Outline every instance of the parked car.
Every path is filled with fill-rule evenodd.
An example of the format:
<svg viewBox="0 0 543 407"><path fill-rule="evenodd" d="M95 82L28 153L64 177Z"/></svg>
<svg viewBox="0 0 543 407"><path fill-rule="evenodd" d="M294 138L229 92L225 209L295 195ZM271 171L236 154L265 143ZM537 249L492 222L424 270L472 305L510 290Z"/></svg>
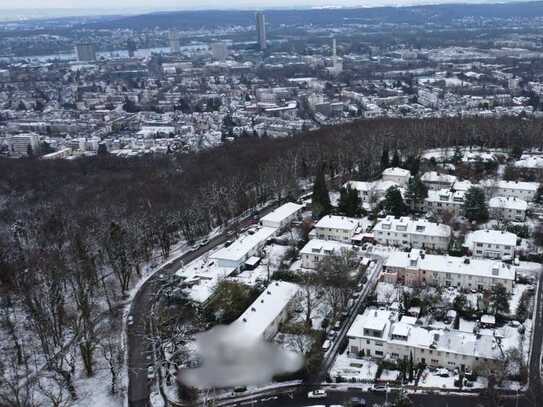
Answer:
<svg viewBox="0 0 543 407"><path fill-rule="evenodd" d="M127 326L129 327L133 325L134 323L134 319L132 315L129 315L127 318Z"/></svg>
<svg viewBox="0 0 543 407"><path fill-rule="evenodd" d="M382 384L374 384L369 390L372 392L386 392L387 390L387 386Z"/></svg>
<svg viewBox="0 0 543 407"><path fill-rule="evenodd" d="M436 371L436 374L441 377L448 377L450 376L450 372L446 369L442 368Z"/></svg>
<svg viewBox="0 0 543 407"><path fill-rule="evenodd" d="M327 339L328 340L325 340L322 346L322 350L326 351L327 350L330 348L331 342L331 341Z"/></svg>
<svg viewBox="0 0 543 407"><path fill-rule="evenodd" d="M312 399L319 399L326 398L327 396L327 392L324 390L316 390L308 392L307 397L307 398Z"/></svg>
<svg viewBox="0 0 543 407"><path fill-rule="evenodd" d="M147 379L149 380L153 380L155 377L154 367L152 366L148 366L147 371Z"/></svg>

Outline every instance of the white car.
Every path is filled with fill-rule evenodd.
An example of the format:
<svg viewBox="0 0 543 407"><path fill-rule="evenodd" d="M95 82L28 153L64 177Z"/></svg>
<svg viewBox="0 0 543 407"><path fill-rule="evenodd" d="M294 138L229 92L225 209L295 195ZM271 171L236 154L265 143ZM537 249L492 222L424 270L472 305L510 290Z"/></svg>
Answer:
<svg viewBox="0 0 543 407"><path fill-rule="evenodd" d="M316 390L312 391L307 394L307 398L312 399L319 399L326 398L327 396L327 392L323 390Z"/></svg>
<svg viewBox="0 0 543 407"><path fill-rule="evenodd" d="M134 319L132 315L129 315L127 318L127 326L132 326L134 323Z"/></svg>
<svg viewBox="0 0 543 407"><path fill-rule="evenodd" d="M155 377L154 367L152 366L148 366L147 371L147 379L149 380L153 380Z"/></svg>

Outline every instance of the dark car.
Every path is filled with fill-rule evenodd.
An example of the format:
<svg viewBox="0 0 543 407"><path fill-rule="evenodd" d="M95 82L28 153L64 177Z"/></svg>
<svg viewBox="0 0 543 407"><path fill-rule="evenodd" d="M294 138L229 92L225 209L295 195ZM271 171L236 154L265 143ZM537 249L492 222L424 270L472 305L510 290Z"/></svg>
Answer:
<svg viewBox="0 0 543 407"><path fill-rule="evenodd" d="M366 400L362 398L354 397L352 397L350 401L350 405L353 407L366 407Z"/></svg>

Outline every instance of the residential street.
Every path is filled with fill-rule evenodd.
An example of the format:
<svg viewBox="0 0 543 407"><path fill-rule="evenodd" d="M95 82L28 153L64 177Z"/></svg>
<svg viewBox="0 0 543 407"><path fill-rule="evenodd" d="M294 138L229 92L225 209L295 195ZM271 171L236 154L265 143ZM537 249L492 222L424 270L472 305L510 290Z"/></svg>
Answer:
<svg viewBox="0 0 543 407"><path fill-rule="evenodd" d="M147 370L148 362L145 355L149 350L149 344L145 339L145 321L151 308L153 297L159 287L160 275L174 274L181 266L190 262L201 256L206 252L225 242L231 237L224 233L209 240L207 245L185 254L162 268L148 279L141 287L134 297L130 309L130 313L133 317L134 321L133 325L127 329L128 363L128 397L129 407L147 407L149 403L150 388L151 384L147 377ZM255 213L259 218L274 210L277 204L273 204ZM236 227L241 228L250 224L250 219L240 222Z"/></svg>

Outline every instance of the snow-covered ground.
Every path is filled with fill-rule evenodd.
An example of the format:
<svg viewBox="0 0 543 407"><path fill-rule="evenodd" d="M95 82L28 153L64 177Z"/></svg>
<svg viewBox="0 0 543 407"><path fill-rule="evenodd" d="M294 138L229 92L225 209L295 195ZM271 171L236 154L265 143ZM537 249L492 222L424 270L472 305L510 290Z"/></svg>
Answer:
<svg viewBox="0 0 543 407"><path fill-rule="evenodd" d="M510 313L511 315L515 315L522 295L527 289L531 287L531 285L525 284L518 284L518 283L514 286L513 291L513 293L510 300Z"/></svg>
<svg viewBox="0 0 543 407"><path fill-rule="evenodd" d="M427 368L423 372L418 384L419 387L428 388L458 389L459 388L454 386L455 376L454 378L454 373L449 371L449 377L442 377L438 375L438 371L432 371ZM472 382L473 386L468 389L479 389L487 387L487 380L483 377L478 377L476 381Z"/></svg>
<svg viewBox="0 0 543 407"><path fill-rule="evenodd" d="M374 381L377 372L378 366L376 362L368 358L352 358L347 355L347 351L342 354L338 355L330 371L331 377L335 379L339 376L345 380L368 381Z"/></svg>

